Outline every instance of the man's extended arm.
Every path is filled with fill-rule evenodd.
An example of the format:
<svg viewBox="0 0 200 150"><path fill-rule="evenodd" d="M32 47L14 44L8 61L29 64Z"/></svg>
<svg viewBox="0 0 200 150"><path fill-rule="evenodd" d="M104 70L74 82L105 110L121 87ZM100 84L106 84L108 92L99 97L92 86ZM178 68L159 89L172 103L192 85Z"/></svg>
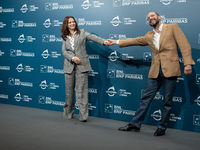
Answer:
<svg viewBox="0 0 200 150"><path fill-rule="evenodd" d="M110 44L109 46L116 44L118 44L120 48L121 47L133 46L137 45L144 46L148 45L147 41L146 40L145 35L144 37L140 37L127 39L121 40L115 40L109 39L107 40L111 43Z"/></svg>

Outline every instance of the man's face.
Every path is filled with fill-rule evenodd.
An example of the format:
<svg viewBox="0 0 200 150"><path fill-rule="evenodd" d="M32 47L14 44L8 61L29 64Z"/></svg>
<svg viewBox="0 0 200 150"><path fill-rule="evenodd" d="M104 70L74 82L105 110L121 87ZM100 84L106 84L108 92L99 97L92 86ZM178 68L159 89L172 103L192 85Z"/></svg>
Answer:
<svg viewBox="0 0 200 150"><path fill-rule="evenodd" d="M150 12L147 17L147 20L150 26L155 27L156 27L156 26L160 21L161 17L159 16L154 12Z"/></svg>

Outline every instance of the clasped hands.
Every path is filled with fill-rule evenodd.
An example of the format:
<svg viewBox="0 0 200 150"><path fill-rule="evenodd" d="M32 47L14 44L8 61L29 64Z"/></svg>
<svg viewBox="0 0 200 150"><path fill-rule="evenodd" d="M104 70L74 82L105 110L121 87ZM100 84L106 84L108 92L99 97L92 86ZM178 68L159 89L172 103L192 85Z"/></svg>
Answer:
<svg viewBox="0 0 200 150"><path fill-rule="evenodd" d="M116 44L117 40L107 39L104 43L104 45L110 46Z"/></svg>

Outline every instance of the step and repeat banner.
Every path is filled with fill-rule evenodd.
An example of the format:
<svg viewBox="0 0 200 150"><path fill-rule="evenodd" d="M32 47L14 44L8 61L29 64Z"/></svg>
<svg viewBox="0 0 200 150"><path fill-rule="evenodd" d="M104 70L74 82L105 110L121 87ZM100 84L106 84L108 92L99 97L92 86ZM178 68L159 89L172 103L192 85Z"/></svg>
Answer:
<svg viewBox="0 0 200 150"><path fill-rule="evenodd" d="M65 85L63 69L64 58L61 53L62 41L60 30L63 19L67 16L74 16L80 29L84 28L89 32L106 39L123 39L143 36L153 28L149 26L146 18L148 13L152 11L158 12L162 18L162 22L168 24L173 23L177 23L185 34L192 48L192 55L195 62L192 75L186 77L183 72L183 59L179 51L179 58L183 75L178 77L175 93L173 99L173 108L170 115L169 127L177 129L200 132L200 27L200 0L111 0L11 0L0 0L0 103L58 111L62 112L65 100ZM101 45L88 41L86 47L93 70L89 71L89 115L92 116L125 121L130 121L135 114L145 87L152 58L152 54L151 49L147 46L133 46L124 48L120 48L116 45L110 47ZM162 88L157 93L143 123L156 126L161 119L161 113L163 101L163 91ZM76 104L76 112L78 115L78 108Z"/></svg>

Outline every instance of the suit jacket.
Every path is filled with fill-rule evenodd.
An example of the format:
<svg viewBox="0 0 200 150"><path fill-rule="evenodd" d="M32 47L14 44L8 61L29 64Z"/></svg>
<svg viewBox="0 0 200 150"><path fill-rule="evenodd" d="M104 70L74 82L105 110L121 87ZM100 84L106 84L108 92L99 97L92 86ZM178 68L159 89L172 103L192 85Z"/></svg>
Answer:
<svg viewBox="0 0 200 150"><path fill-rule="evenodd" d="M165 77L181 76L181 72L177 48L179 46L184 62L184 66L187 65L193 65L195 64L192 58L191 53L191 48L189 43L184 34L177 24L163 24L163 26L160 37L159 46L159 50L154 46L153 39L154 31L151 31L147 32L145 36L141 37L134 38L122 40L119 41L119 46L122 47L138 45L144 46L149 45L152 51L153 57L148 77L151 78L157 78L159 73L160 66L161 64L162 71Z"/></svg>
<svg viewBox="0 0 200 150"><path fill-rule="evenodd" d="M75 64L72 60L73 57L76 56L80 58L82 62L80 63L82 64L77 65L78 69L82 72L86 72L91 70L91 66L90 63L86 50L86 41L89 40L103 45L105 39L99 37L93 34L88 33L85 29L80 29L80 34L75 33L74 36L74 51L71 47L70 41L66 36L66 41L63 40L62 47L62 53L65 58L64 63L64 67L63 72L66 73L70 74L73 71Z"/></svg>

